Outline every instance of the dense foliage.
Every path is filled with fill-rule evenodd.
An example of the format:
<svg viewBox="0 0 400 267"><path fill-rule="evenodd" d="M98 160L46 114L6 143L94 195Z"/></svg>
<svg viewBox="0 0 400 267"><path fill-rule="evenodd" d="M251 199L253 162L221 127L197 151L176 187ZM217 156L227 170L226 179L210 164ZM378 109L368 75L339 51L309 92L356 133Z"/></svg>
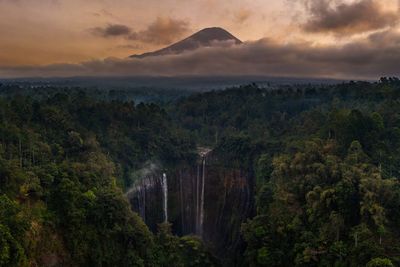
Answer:
<svg viewBox="0 0 400 267"><path fill-rule="evenodd" d="M189 142L187 136L174 126L164 111L155 105L117 102L99 102L88 98L83 92L71 94L57 94L43 101L35 101L28 97L17 96L0 100L0 136L1 140L0 155L0 266L165 266L164 259L157 256L159 248L156 237L149 231L139 216L133 213L121 190L132 183L131 171L150 159L156 159L167 164L192 157L193 144ZM183 251L178 244L170 249L180 257L196 256L197 251L189 251L192 244L182 239L183 244L188 243L188 251Z"/></svg>
<svg viewBox="0 0 400 267"><path fill-rule="evenodd" d="M396 266L400 264L399 230L400 216L399 152L400 146L400 81L395 78L383 78L377 83L353 82L331 86L300 86L270 91L252 85L230 90L212 92L193 96L181 101L175 111L184 126L201 142L214 147L225 156L228 163L236 162L254 170L257 183L256 216L241 228L247 245L242 266Z"/></svg>
<svg viewBox="0 0 400 267"><path fill-rule="evenodd" d="M34 92L12 95L9 86L0 101L0 266L219 266L217 262L198 238L173 236L168 224L161 224L157 233L151 233L140 217L132 212L123 193L135 180L134 172L149 161L160 161L164 167L195 161L195 145L210 147L231 166L248 170L254 176L255 214L241 227L245 245L239 260L241 266L400 266L400 81L395 78L384 78L375 83L353 82L329 86L299 85L267 90L254 85L193 95L179 100L163 109L154 104L138 104L116 100L120 96L97 98L77 90L38 95Z"/></svg>

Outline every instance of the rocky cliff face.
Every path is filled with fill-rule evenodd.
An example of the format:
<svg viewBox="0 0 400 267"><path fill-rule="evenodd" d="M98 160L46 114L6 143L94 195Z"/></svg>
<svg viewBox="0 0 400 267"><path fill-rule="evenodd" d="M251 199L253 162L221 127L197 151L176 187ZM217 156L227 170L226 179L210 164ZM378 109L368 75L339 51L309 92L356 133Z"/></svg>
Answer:
<svg viewBox="0 0 400 267"><path fill-rule="evenodd" d="M164 196L162 182L163 173L158 169L145 174L133 187L127 194L127 196L130 202L132 209L140 215L143 220L147 225L153 232L157 231L157 225L165 221L164 206Z"/></svg>
<svg viewBox="0 0 400 267"><path fill-rule="evenodd" d="M196 165L182 165L166 172L168 187L168 217L175 235L196 235L202 238L205 243L217 257L224 261L228 259L234 259L233 255L237 254L242 244L240 236L241 224L252 215L254 205L253 196L253 177L251 171L239 168L231 167L226 164L209 150L199 150L199 158ZM155 230L158 223L162 223L165 217L163 209L164 197L162 183L163 171L157 170L143 178L134 191L130 193L129 197L133 210L139 213L151 229ZM231 261L226 264L232 266Z"/></svg>

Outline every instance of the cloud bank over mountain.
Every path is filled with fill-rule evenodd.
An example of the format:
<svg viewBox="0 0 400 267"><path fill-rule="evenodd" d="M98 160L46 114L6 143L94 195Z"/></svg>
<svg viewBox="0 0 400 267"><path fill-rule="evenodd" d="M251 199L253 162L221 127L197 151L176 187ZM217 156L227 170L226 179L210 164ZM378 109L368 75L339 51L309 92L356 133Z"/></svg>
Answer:
<svg viewBox="0 0 400 267"><path fill-rule="evenodd" d="M79 64L58 64L37 66L0 67L0 76L7 77L38 76L155 76L206 75L254 75L277 76L354 78L369 78L373 79L383 75L387 76L400 75L398 64L400 60L400 33L392 30L371 34L368 38L364 38L357 41L341 45L327 45L321 46L308 42L301 42L282 44L270 39L263 39L252 42L247 42L241 45L227 45L223 42L219 43L212 47L206 47L176 55L171 55L143 58L128 58L124 59L114 58L87 61Z"/></svg>

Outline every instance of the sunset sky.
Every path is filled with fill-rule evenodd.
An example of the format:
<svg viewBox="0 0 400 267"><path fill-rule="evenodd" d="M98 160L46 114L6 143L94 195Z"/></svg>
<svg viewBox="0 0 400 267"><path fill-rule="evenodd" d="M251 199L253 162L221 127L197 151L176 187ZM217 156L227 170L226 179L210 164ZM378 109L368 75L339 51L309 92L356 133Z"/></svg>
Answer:
<svg viewBox="0 0 400 267"><path fill-rule="evenodd" d="M199 0L0 0L0 77L32 75L58 76L77 75L82 71L86 74L117 74L126 75L145 74L164 75L187 74L205 74L209 67L197 65L206 57L221 55L221 62L235 60L243 63L246 68L245 74L286 75L308 76L319 70L314 76L340 77L344 76L365 77L400 74L400 38L400 1L394 0ZM190 61L196 66L195 70L187 72L181 58L165 58L157 62L153 59L138 63L127 61L126 57L133 54L155 50L177 41L203 28L214 26L222 27L246 43L242 48L233 48L231 53L221 48L211 51L199 51L186 56L185 62ZM221 65L213 65L213 74L241 74L239 67L227 70ZM169 70L154 69L152 65L163 66ZM344 74L356 67L361 68L348 75ZM309 67L309 72L304 72L303 67ZM147 72L140 71L145 64ZM111 69L119 72L110 73Z"/></svg>

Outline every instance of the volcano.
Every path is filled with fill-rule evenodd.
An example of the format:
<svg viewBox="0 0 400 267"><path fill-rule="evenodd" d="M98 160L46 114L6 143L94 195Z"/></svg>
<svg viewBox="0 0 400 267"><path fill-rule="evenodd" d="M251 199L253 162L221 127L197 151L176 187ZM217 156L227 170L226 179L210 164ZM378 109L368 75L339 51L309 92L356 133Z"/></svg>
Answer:
<svg viewBox="0 0 400 267"><path fill-rule="evenodd" d="M210 47L220 42L225 42L237 45L242 44L242 41L237 38L223 28L215 27L210 28L206 28L188 37L187 38L169 46L159 50L138 55L133 55L129 57L134 58L143 58L152 56L156 56L176 54L180 54L186 51L190 51L195 50L199 48L206 47Z"/></svg>

